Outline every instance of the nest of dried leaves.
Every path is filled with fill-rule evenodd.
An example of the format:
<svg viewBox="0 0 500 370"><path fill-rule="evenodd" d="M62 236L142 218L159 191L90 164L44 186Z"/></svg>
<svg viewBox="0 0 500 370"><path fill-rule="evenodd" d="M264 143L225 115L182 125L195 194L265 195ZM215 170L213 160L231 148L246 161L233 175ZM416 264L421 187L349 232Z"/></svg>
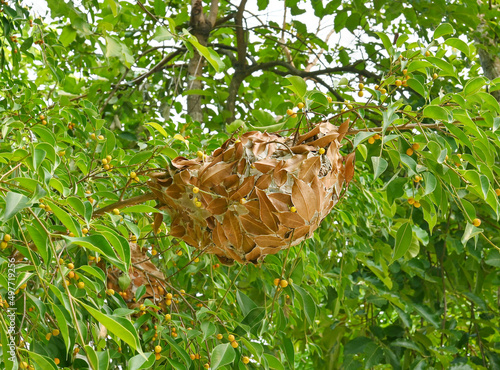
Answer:
<svg viewBox="0 0 500 370"><path fill-rule="evenodd" d="M188 244L205 252L217 255L222 263L230 264L236 261L240 263L256 262L268 255L293 246L310 237L338 201L345 187L354 175L354 153L342 157L340 152L341 142L348 130L349 122L347 121L338 127L328 122L322 122L305 134L285 137L275 133L247 132L238 139L232 138L207 157L194 159L178 157L172 161L173 168L166 172L151 174L148 184L159 202L160 209L164 209L171 217L170 235L182 239ZM161 213L155 220L155 229L162 223Z"/></svg>

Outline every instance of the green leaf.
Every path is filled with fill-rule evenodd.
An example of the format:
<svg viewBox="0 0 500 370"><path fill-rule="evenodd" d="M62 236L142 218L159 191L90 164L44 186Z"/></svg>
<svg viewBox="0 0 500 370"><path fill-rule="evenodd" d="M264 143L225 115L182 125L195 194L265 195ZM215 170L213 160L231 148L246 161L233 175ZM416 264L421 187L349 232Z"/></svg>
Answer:
<svg viewBox="0 0 500 370"><path fill-rule="evenodd" d="M51 369L55 370L59 370L55 363L52 359L46 356L41 355L37 353L29 351L26 351L31 359L42 369L47 370Z"/></svg>
<svg viewBox="0 0 500 370"><path fill-rule="evenodd" d="M37 248L38 253L39 253L43 260L46 264L50 263L51 253L48 243L48 239L47 234L42 230L44 229L40 230L36 227L28 224L26 224L26 228L32 240Z"/></svg>
<svg viewBox="0 0 500 370"><path fill-rule="evenodd" d="M242 293L239 289L236 294L236 298L244 316L248 315L249 312L255 308L258 307L256 303L243 293Z"/></svg>
<svg viewBox="0 0 500 370"><path fill-rule="evenodd" d="M484 77L476 77L467 81L466 85L465 85L463 93L465 97L469 96L477 92L478 91L485 85L486 81Z"/></svg>
<svg viewBox="0 0 500 370"><path fill-rule="evenodd" d="M183 29L183 35L188 42L195 47L200 54L204 56L207 61L212 65L216 72L220 72L225 66L216 52L212 49L204 46L200 44L195 36L190 34L186 29Z"/></svg>
<svg viewBox="0 0 500 370"><path fill-rule="evenodd" d="M374 180L378 178L387 168L388 167L388 163L384 158L380 157L371 157L372 163L373 163L374 173Z"/></svg>
<svg viewBox="0 0 500 370"><path fill-rule="evenodd" d="M416 79L412 78L407 81L407 85L416 92L420 95L425 98L427 94L425 89L421 82Z"/></svg>
<svg viewBox="0 0 500 370"><path fill-rule="evenodd" d="M307 85L303 78L297 76L293 76L289 75L284 78L288 79L292 86L287 86L290 90L294 91L300 99L303 99L307 91Z"/></svg>
<svg viewBox="0 0 500 370"><path fill-rule="evenodd" d="M439 106L434 106L430 105L432 106L427 106L425 107L423 112L424 116L426 116L435 120L446 122L450 121L449 120L449 116L447 110Z"/></svg>
<svg viewBox="0 0 500 370"><path fill-rule="evenodd" d="M437 180L435 176L431 173L426 171L423 175L425 187L424 190L424 196L432 193L435 189L437 185Z"/></svg>
<svg viewBox="0 0 500 370"><path fill-rule="evenodd" d="M480 179L481 189L483 193L484 199L486 199L490 188L490 183L488 179L485 175L480 175Z"/></svg>
<svg viewBox="0 0 500 370"><path fill-rule="evenodd" d="M66 345L66 350L69 354L69 352L71 348L71 341L69 337L69 325L66 320L66 318L62 310L64 309L65 311L65 308L61 306L60 307L54 304L52 304L52 306L55 316L57 320L58 326L63 339Z"/></svg>
<svg viewBox="0 0 500 370"><path fill-rule="evenodd" d="M186 365L190 364L191 360L188 354L183 348L179 346L173 338L168 335L165 338L174 351L181 357Z"/></svg>
<svg viewBox="0 0 500 370"><path fill-rule="evenodd" d="M129 345L135 350L137 350L140 354L144 356L140 345L140 341L137 332L135 328L129 320L119 317L108 314L103 313L84 303L80 301L78 301L97 321L107 328L107 330L115 335Z"/></svg>
<svg viewBox="0 0 500 370"><path fill-rule="evenodd" d="M162 26L158 26L155 31L154 36L153 34L153 39L159 42L172 39L173 36L172 35L167 29L167 28Z"/></svg>
<svg viewBox="0 0 500 370"><path fill-rule="evenodd" d="M46 204L50 206L51 209L54 214L62 223L67 229L75 235L79 235L81 234L79 225L75 221L74 217L70 216L67 212L58 206L54 203L48 200L45 200Z"/></svg>
<svg viewBox="0 0 500 370"><path fill-rule="evenodd" d="M439 25L435 31L434 32L433 38L436 39L442 36L454 33L455 31L453 27L448 23L444 23L440 25Z"/></svg>
<svg viewBox="0 0 500 370"><path fill-rule="evenodd" d="M265 353L264 356L267 361L268 364L271 369L284 370L286 370L281 362L281 361L271 354Z"/></svg>
<svg viewBox="0 0 500 370"><path fill-rule="evenodd" d="M473 237L477 235L478 235L484 231L482 228L478 228L471 224L468 221L464 232L461 239L461 243L464 245Z"/></svg>
<svg viewBox="0 0 500 370"><path fill-rule="evenodd" d="M9 191L5 198L5 209L2 217L3 221L7 221L18 213L22 210L30 205L29 198L22 194L10 191Z"/></svg>
<svg viewBox="0 0 500 370"><path fill-rule="evenodd" d="M165 138L170 139L172 138L167 134L167 133L163 127L157 123L153 122L147 122L149 123L145 123L145 124L153 127L154 128L164 136Z"/></svg>
<svg viewBox="0 0 500 370"><path fill-rule="evenodd" d="M492 250L485 259L485 263L488 265L500 268L500 252L497 250Z"/></svg>
<svg viewBox="0 0 500 370"><path fill-rule="evenodd" d="M71 26L69 25L64 27L60 36L59 35L59 40L63 46L68 47L76 38L77 31Z"/></svg>
<svg viewBox="0 0 500 370"><path fill-rule="evenodd" d="M396 103L391 105L389 105L385 111L383 111L382 115L383 117L382 134L383 135L389 126L397 119L398 119L398 115L394 113L396 112L397 107Z"/></svg>
<svg viewBox="0 0 500 370"><path fill-rule="evenodd" d="M218 345L212 350L211 357L212 362L211 363L211 368L215 370L220 367L227 365L231 363L235 360L236 355L234 350L230 344L231 343L226 343Z"/></svg>
<svg viewBox="0 0 500 370"><path fill-rule="evenodd" d="M354 137L353 142L353 147L355 148L361 143L370 137L376 134L375 132L360 132Z"/></svg>
<svg viewBox="0 0 500 370"><path fill-rule="evenodd" d="M389 55L392 55L393 53L393 49L392 44L389 38L385 32L375 32L379 37L381 39L386 50L388 51Z"/></svg>
<svg viewBox="0 0 500 370"><path fill-rule="evenodd" d="M148 205L135 205L127 208L122 209L121 212L126 214L129 213L140 213L144 214L149 213L158 213L162 212L158 210L158 209Z"/></svg>
<svg viewBox="0 0 500 370"><path fill-rule="evenodd" d="M128 370L149 369L153 368L153 366L155 362L155 354L151 352L147 352L143 354L145 355L144 356L140 355L137 355L131 358L130 359L128 363Z"/></svg>
<svg viewBox="0 0 500 370"><path fill-rule="evenodd" d="M311 325L314 323L314 319L316 314L316 305L309 293L299 286L295 284L292 284L294 290L298 292L301 299L306 319Z"/></svg>
<svg viewBox="0 0 500 370"><path fill-rule="evenodd" d="M116 254L104 236L100 235L94 235L83 237L71 237L63 235L62 237L67 240L71 243L84 247L98 253L102 255L117 267L123 271L127 273L128 271L125 266L123 262L119 260Z"/></svg>
<svg viewBox="0 0 500 370"><path fill-rule="evenodd" d="M410 222L406 222L401 225L398 230L396 234L394 251L393 253L392 262L404 256L406 252L407 252L411 245L412 235L412 228Z"/></svg>
<svg viewBox="0 0 500 370"><path fill-rule="evenodd" d="M430 323L437 329L440 327L440 322L438 316L435 314L430 312L431 310L426 306L418 304L413 304L413 306L417 311L424 319Z"/></svg>
<svg viewBox="0 0 500 370"><path fill-rule="evenodd" d="M468 45L463 41L457 38L449 38L443 43L445 44L455 48L459 50L463 53L468 57L470 57L470 51Z"/></svg>

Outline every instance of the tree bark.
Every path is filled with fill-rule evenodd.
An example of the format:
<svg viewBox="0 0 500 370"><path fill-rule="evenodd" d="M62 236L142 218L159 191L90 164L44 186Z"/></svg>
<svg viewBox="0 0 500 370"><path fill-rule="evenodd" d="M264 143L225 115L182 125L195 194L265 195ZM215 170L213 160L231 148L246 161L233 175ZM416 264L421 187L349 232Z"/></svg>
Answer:
<svg viewBox="0 0 500 370"><path fill-rule="evenodd" d="M227 124L235 120L235 105L239 88L241 84L247 75L246 69L247 65L246 58L247 47L246 32L243 26L243 14L247 0L242 0L238 8L235 18L237 49L237 63L233 64L235 71L229 87L229 95L226 104L225 109L229 114L226 119Z"/></svg>
<svg viewBox="0 0 500 370"><path fill-rule="evenodd" d="M500 77L500 58L495 54L488 51L491 50L497 50L499 46L499 39L489 37L487 31L487 26L484 20L482 20L477 29L480 36L476 37L475 41L479 58L485 77L491 80ZM499 90L491 92L495 99L500 102L500 91Z"/></svg>
<svg viewBox="0 0 500 370"><path fill-rule="evenodd" d="M201 45L207 46L209 36L216 20L218 9L218 0L211 0L210 13L207 17L203 11L202 0L192 0L191 18L190 19L191 34L195 36ZM187 90L203 90L203 83L199 78L202 74L203 70L204 60L195 48L194 53L188 65L188 86ZM201 95L195 94L187 96L187 112L194 121L203 122L203 114L201 102Z"/></svg>

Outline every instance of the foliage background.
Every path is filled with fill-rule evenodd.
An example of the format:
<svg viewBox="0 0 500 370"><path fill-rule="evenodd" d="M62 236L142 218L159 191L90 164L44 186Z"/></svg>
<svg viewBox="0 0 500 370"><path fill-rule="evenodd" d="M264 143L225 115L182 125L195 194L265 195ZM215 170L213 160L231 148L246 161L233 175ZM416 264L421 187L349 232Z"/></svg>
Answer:
<svg viewBox="0 0 500 370"><path fill-rule="evenodd" d="M421 368L500 368L500 266L498 212L500 107L495 97L499 89L497 5L472 1L395 2L281 1L285 17L278 22L245 11L246 1L203 4L199 1L83 1L78 3L48 0L52 20L36 19L30 9L5 0L1 5L0 94L1 128L0 159L1 233L12 235L0 254L2 309L2 368L32 367L41 369L60 368L199 368L208 363L214 368ZM167 167L176 155L191 157L216 149L236 129L290 129L301 123L330 119L336 125L348 117L353 122L345 153L357 148L356 174L347 194L311 240L253 266L221 266L213 256L203 255L195 262L197 252L168 236L168 223L157 236L152 233L152 201L94 218L93 211L146 192L147 171ZM147 314L137 317L140 307L130 312L120 294L106 295L106 277L95 261L127 271L128 242L135 238L166 277L165 290L176 295L171 305L157 312L151 300L144 302ZM16 363L9 362L7 325L8 257L16 258ZM65 287L70 262L86 287L79 289L75 278ZM285 277L291 284L278 293L273 280ZM351 35L353 42L333 42L338 33ZM313 18L321 20L320 33L307 27ZM258 11L265 15L270 3L258 0ZM286 76L306 77L308 93L303 84ZM235 334L238 348L229 346L228 335ZM158 361L153 354L155 345L163 347ZM110 155L112 168L105 169L102 160ZM288 117L286 109L295 109L298 118ZM150 122L160 123L165 133L151 127ZM130 172L139 173L138 182L131 181ZM49 338L47 334L58 327L60 334ZM358 97L359 83L364 83L363 97ZM475 217L483 222L477 227L472 224ZM252 358L245 366L243 356Z"/></svg>

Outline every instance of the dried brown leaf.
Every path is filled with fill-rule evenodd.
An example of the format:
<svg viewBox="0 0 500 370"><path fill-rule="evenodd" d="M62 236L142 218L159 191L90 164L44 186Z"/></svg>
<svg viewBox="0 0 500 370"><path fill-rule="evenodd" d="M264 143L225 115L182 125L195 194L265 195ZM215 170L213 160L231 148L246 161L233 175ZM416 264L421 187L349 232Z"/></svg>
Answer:
<svg viewBox="0 0 500 370"><path fill-rule="evenodd" d="M299 179L295 179L292 189L292 201L297 210L298 214L302 216L307 222L310 222L314 216L315 212L319 209L318 199L310 187L306 183Z"/></svg>
<svg viewBox="0 0 500 370"><path fill-rule="evenodd" d="M259 189L256 189L256 193L259 199L260 209L260 217L263 223L269 228L273 231L278 231L278 219L275 214L277 210L265 192Z"/></svg>
<svg viewBox="0 0 500 370"><path fill-rule="evenodd" d="M313 178L317 178L318 173L321 166L321 159L319 156L315 156L309 158L304 161L301 166L299 171L298 178L306 182L307 183L311 182Z"/></svg>
<svg viewBox="0 0 500 370"><path fill-rule="evenodd" d="M245 231L250 234L255 235L267 235L272 234L272 230L271 230L259 220L254 217L250 215L244 215L240 217L240 219L241 223Z"/></svg>

